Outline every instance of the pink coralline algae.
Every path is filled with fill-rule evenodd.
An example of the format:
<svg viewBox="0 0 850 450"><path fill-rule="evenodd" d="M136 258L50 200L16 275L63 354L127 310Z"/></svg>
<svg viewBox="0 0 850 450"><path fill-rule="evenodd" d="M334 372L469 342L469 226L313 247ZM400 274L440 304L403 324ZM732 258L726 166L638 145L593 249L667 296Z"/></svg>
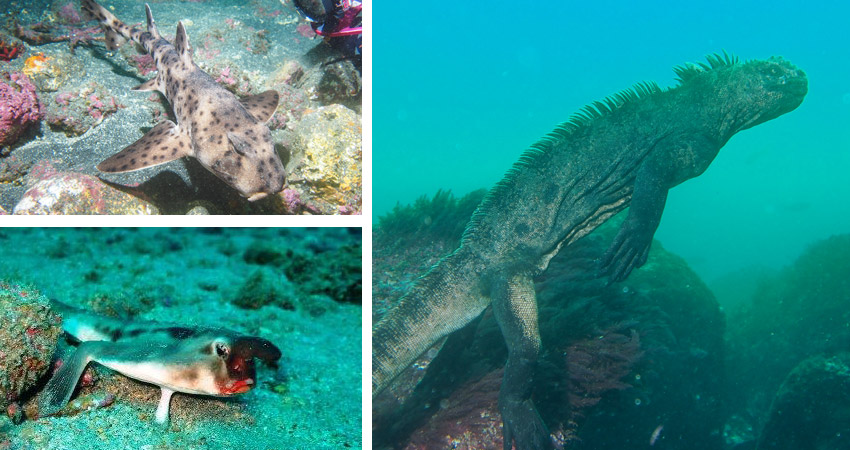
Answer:
<svg viewBox="0 0 850 450"><path fill-rule="evenodd" d="M43 108L36 95L35 87L24 74L17 72L0 74L0 145L10 145L16 142L22 133L31 125L40 121L44 115Z"/></svg>
<svg viewBox="0 0 850 450"><path fill-rule="evenodd" d="M65 22L71 24L77 24L82 21L73 3L68 3L58 9L58 16Z"/></svg>
<svg viewBox="0 0 850 450"><path fill-rule="evenodd" d="M286 205L288 211L293 212L299 210L303 203L300 197L300 193L294 189L288 188L283 191L283 198Z"/></svg>
<svg viewBox="0 0 850 450"><path fill-rule="evenodd" d="M302 36L307 38L311 38L317 35L309 24L301 24L296 27L296 31Z"/></svg>
<svg viewBox="0 0 850 450"><path fill-rule="evenodd" d="M148 54L142 55L135 55L130 58L131 62L136 66L142 76L146 76L148 73L153 72L157 70L154 60L152 56Z"/></svg>
<svg viewBox="0 0 850 450"><path fill-rule="evenodd" d="M230 71L231 71L230 67L225 67L221 72L220 76L216 80L216 82L223 83L227 85L232 85L237 83L237 80L232 77Z"/></svg>

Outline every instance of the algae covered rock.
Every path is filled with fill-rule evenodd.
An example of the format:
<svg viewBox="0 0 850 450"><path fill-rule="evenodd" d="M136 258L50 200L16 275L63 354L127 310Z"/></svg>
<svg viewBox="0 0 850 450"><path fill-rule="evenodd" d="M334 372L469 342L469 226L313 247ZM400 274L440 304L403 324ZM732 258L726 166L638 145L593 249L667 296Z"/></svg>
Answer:
<svg viewBox="0 0 850 450"><path fill-rule="evenodd" d="M26 129L38 123L44 115L44 109L36 94L36 88L24 74L19 72L7 73L0 74L0 146L10 145L14 144Z"/></svg>
<svg viewBox="0 0 850 450"><path fill-rule="evenodd" d="M786 378L773 401L770 414L759 441L758 450L784 450L811 449L834 450L850 448L850 353L842 352L830 357L819 355L808 359L799 364Z"/></svg>
<svg viewBox="0 0 850 450"><path fill-rule="evenodd" d="M61 331L61 318L50 309L48 299L31 286L18 285L0 280L0 403L5 407L11 403L18 401L22 394L33 387L38 379L45 374L48 368Z"/></svg>
<svg viewBox="0 0 850 450"><path fill-rule="evenodd" d="M146 215L158 214L158 209L146 201L110 186L94 176L77 173L54 173L42 179L29 189L25 193L14 209L14 214L21 215L84 214L101 214Z"/></svg>
<svg viewBox="0 0 850 450"><path fill-rule="evenodd" d="M750 429L758 430L765 426L774 396L790 372L803 361L815 354L835 354L846 350L850 341L849 312L847 306L850 302L850 233L830 237L812 245L792 264L773 275L766 275L761 279L749 304L742 305L741 310L729 315L728 363L731 379L737 380L729 388L729 408L735 420L745 422Z"/></svg>
<svg viewBox="0 0 850 450"><path fill-rule="evenodd" d="M287 169L288 173L298 173L302 179L297 182L305 185L311 196L323 200L325 212L332 212L341 207L352 206L359 208L362 184L362 156L361 119L355 112L341 105L331 105L305 115L294 129L292 157Z"/></svg>
<svg viewBox="0 0 850 450"><path fill-rule="evenodd" d="M91 84L85 87L58 93L46 104L46 122L55 130L64 132L68 136L77 136L81 135L103 122L103 120L118 110L120 106L116 101L115 97L111 96L106 89L95 84Z"/></svg>
<svg viewBox="0 0 850 450"><path fill-rule="evenodd" d="M622 283L609 284L597 275L598 260L608 248L624 215L619 215L552 258L547 271L535 279L542 350L535 378L533 399L558 444L571 449L617 450L648 443L653 431L664 425L657 440L666 448L712 450L722 449L724 358L724 317L714 296L684 261L654 242L647 263ZM501 418L497 405L507 350L500 330L489 308L481 317L435 346L400 376L398 382L373 402L374 443L397 448L501 448ZM412 286L418 276L441 257L454 250L481 192L459 199L441 191L436 197L420 199L413 207L400 207L382 219L374 234L373 276L374 313L381 314Z"/></svg>
<svg viewBox="0 0 850 450"><path fill-rule="evenodd" d="M240 307L248 309L256 309L269 304L274 304L279 306L284 309L291 310L296 309L292 301L293 295L291 287L280 274L273 270L266 268L259 268L252 273L246 280L233 300L233 303Z"/></svg>

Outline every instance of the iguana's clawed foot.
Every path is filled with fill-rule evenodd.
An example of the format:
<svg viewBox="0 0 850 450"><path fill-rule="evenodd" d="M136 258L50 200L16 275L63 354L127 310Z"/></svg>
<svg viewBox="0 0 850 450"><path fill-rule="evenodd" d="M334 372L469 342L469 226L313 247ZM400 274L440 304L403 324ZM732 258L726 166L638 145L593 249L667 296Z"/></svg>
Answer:
<svg viewBox="0 0 850 450"><path fill-rule="evenodd" d="M631 221L624 222L609 248L600 260L599 271L600 276L608 276L609 284L622 281L628 277L632 270L643 265L647 260L652 238L652 230L648 233L644 232L638 224L630 225Z"/></svg>
<svg viewBox="0 0 850 450"><path fill-rule="evenodd" d="M523 401L500 401L500 410L503 422L504 450L511 450L514 443L517 450L547 450L555 448L548 430L531 400L527 399Z"/></svg>

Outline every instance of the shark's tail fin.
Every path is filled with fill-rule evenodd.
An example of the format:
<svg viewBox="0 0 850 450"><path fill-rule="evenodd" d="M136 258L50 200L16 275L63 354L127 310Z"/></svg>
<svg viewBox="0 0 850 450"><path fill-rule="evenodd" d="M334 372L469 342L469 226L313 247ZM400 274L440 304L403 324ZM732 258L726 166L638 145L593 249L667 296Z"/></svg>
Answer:
<svg viewBox="0 0 850 450"><path fill-rule="evenodd" d="M442 260L417 282L411 290L373 329L372 341L373 345L372 378L374 397L417 358L441 338L463 327L480 314L490 302L488 297L481 292L481 284L476 273L474 256L462 247Z"/></svg>
<svg viewBox="0 0 850 450"><path fill-rule="evenodd" d="M97 3L93 0L81 0L83 14L90 20L94 20L98 21L105 34L105 41L106 45L109 50L114 50L121 46L125 41L133 38L131 33L133 29L127 26L105 8Z"/></svg>
<svg viewBox="0 0 850 450"><path fill-rule="evenodd" d="M92 356L91 350L102 343L97 342L82 343L68 360L67 359L47 383L39 399L39 416L46 416L53 415L58 412L68 403L80 377L88 364L91 360Z"/></svg>

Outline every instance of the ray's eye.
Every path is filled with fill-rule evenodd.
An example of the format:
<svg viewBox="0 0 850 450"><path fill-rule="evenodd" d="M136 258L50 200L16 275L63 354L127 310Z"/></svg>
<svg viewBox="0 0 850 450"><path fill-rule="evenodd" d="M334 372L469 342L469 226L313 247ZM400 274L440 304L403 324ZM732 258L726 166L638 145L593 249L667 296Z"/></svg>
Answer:
<svg viewBox="0 0 850 450"><path fill-rule="evenodd" d="M214 343L216 354L220 357L226 359L228 356L230 351L227 345L223 343L219 342Z"/></svg>

